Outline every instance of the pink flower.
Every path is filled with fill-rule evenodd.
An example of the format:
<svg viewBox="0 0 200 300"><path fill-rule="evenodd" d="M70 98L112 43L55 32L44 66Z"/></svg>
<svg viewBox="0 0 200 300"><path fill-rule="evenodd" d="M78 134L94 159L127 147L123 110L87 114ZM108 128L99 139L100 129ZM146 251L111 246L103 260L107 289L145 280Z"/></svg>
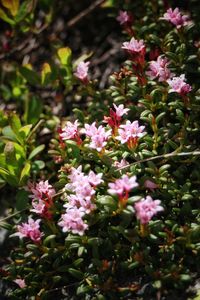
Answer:
<svg viewBox="0 0 200 300"><path fill-rule="evenodd" d="M95 122L90 125L89 124L85 124L85 129L84 129L81 131L87 135L87 136L91 138L91 143L90 141L89 147L98 151L99 152L105 147L107 143L107 139L111 136L111 130L107 130L107 132L104 127L101 125L98 127L96 127L96 123Z"/></svg>
<svg viewBox="0 0 200 300"><path fill-rule="evenodd" d="M124 159L123 158L120 162L116 161L114 162L114 166L118 168L121 168L126 166L130 164Z"/></svg>
<svg viewBox="0 0 200 300"><path fill-rule="evenodd" d="M118 132L119 134L120 135L115 138L118 140L123 144L127 142L129 147L130 148L134 147L137 143L137 140L145 135L145 132L143 132L145 126L139 126L138 120L131 123L128 119L126 122L126 124L122 125L120 125Z"/></svg>
<svg viewBox="0 0 200 300"><path fill-rule="evenodd" d="M28 189L34 194L30 196L31 198L35 199L52 198L52 197L55 193L55 191L53 187L49 184L48 180L44 181L41 180L40 182L35 185L31 184L29 184Z"/></svg>
<svg viewBox="0 0 200 300"><path fill-rule="evenodd" d="M80 181L78 186L77 184L75 191L78 196L83 198L87 200L90 200L95 193L95 192L94 188L90 185L87 179L85 177L85 180L81 182Z"/></svg>
<svg viewBox="0 0 200 300"><path fill-rule="evenodd" d="M159 200L153 200L150 196L146 196L148 197L144 198L140 201L135 204L136 215L137 219L139 219L141 223L142 224L146 224L151 220L153 216L157 214L157 212L162 211L163 211L163 207L161 206L160 205L161 201Z"/></svg>
<svg viewBox="0 0 200 300"><path fill-rule="evenodd" d="M67 199L68 201L69 202L62 206L68 208L74 207L81 208L84 213L86 214L90 214L96 207L94 203L92 203L91 199L87 198L84 199L81 195L75 195L71 194L73 195L69 195Z"/></svg>
<svg viewBox="0 0 200 300"><path fill-rule="evenodd" d="M152 191L157 188L158 188L158 185L152 181L147 179L146 181L145 179L144 186L144 187Z"/></svg>
<svg viewBox="0 0 200 300"><path fill-rule="evenodd" d="M96 174L92 171L90 171L87 177L89 182L92 186L96 186L103 182L102 178L103 174L103 173Z"/></svg>
<svg viewBox="0 0 200 300"><path fill-rule="evenodd" d="M151 61L149 66L149 70L146 72L147 76L149 76L151 80L158 78L158 81L163 82L161 81L165 81L168 79L173 75L167 67L169 64L169 62L167 58L162 58L160 55L157 59L157 61Z"/></svg>
<svg viewBox="0 0 200 300"><path fill-rule="evenodd" d="M128 200L129 193L132 189L138 186L138 184L136 181L136 176L133 176L129 178L128 176L124 174L120 179L118 179L113 183L109 183L108 186L109 186L108 193L116 195L118 195L121 203L124 204L126 204L127 198Z"/></svg>
<svg viewBox="0 0 200 300"><path fill-rule="evenodd" d="M19 231L11 236L19 236L20 239L24 237L28 237L29 238L33 241L37 243L40 242L41 238L43 234L40 232L39 228L40 228L39 224L41 221L42 220L38 220L34 221L30 216L28 219L28 223L22 223L22 225L17 225L17 230Z"/></svg>
<svg viewBox="0 0 200 300"><path fill-rule="evenodd" d="M127 108L125 109L123 104L122 104L118 106L114 104L113 104L115 111L111 108L110 109L110 114L107 118L107 116L104 116L104 122L108 123L109 125L112 129L113 134L116 135L117 133L118 127L120 126L121 118L123 115L127 114L127 113L130 109Z"/></svg>
<svg viewBox="0 0 200 300"><path fill-rule="evenodd" d="M173 77L172 79L168 79L167 82L171 88L169 91L169 93L174 92L176 92L183 96L190 92L192 89L192 87L188 84L185 82L185 75L183 74L178 77Z"/></svg>
<svg viewBox="0 0 200 300"><path fill-rule="evenodd" d="M130 22L131 20L131 18L127 11L123 11L121 10L120 9L119 14L116 19L120 24L121 25L125 25L125 24Z"/></svg>
<svg viewBox="0 0 200 300"><path fill-rule="evenodd" d="M83 235L85 231L88 227L88 225L83 222L85 221L81 220L85 213L82 208L72 207L67 209L65 214L62 214L60 223L59 221L58 224L58 225L62 227L63 232L67 232L71 231L74 235L75 234Z"/></svg>
<svg viewBox="0 0 200 300"><path fill-rule="evenodd" d="M170 22L178 28L185 26L191 23L189 20L189 17L186 15L182 15L179 10L179 8L175 8L173 11L172 8L169 8L162 18L160 18L166 20Z"/></svg>
<svg viewBox="0 0 200 300"><path fill-rule="evenodd" d="M64 128L62 128L62 132L60 134L60 138L63 140L75 139L78 133L78 120L77 120L73 123L69 121L66 124Z"/></svg>
<svg viewBox="0 0 200 300"><path fill-rule="evenodd" d="M98 130L96 126L96 122L93 122L91 125L87 124L85 124L85 128L82 129L82 133L86 134L87 136L91 137L97 134L98 132Z"/></svg>
<svg viewBox="0 0 200 300"><path fill-rule="evenodd" d="M33 209L29 210L36 213L37 214L38 214L42 215L45 211L45 205L43 200L39 199L33 199L32 203Z"/></svg>
<svg viewBox="0 0 200 300"><path fill-rule="evenodd" d="M16 279L13 281L17 284L18 284L19 287L22 288L26 287L26 284L24 279Z"/></svg>
<svg viewBox="0 0 200 300"><path fill-rule="evenodd" d="M145 49L145 46L143 40L136 40L133 36L130 41L131 42L124 42L122 46L122 49L124 49L131 53L132 54L139 53L143 53Z"/></svg>
<svg viewBox="0 0 200 300"><path fill-rule="evenodd" d="M55 191L53 187L48 182L48 180L44 181L41 181L35 185L31 184L29 184L29 188L30 190L33 194L28 197L32 198L32 205L33 209L30 210L35 213L40 215L45 218L50 219L52 216L51 212L48 211L50 210L53 205L53 201L52 199L55 194Z"/></svg>
<svg viewBox="0 0 200 300"><path fill-rule="evenodd" d="M92 199L95 194L95 187L104 181L100 178L102 178L102 173L96 174L92 171L90 171L88 175L85 175L82 171L82 165L77 168L78 169L74 168L71 169L71 174L67 177L71 180L70 181L65 187L66 190L73 192L73 194L72 194L67 197L68 203L63 206L66 207L74 207L81 208L84 212L88 214L89 213L93 210L95 209L95 205L92 203Z"/></svg>
<svg viewBox="0 0 200 300"><path fill-rule="evenodd" d="M83 61L79 63L77 67L76 72L73 74L84 83L86 83L84 84L88 83L88 71L90 62L83 62Z"/></svg>
<svg viewBox="0 0 200 300"><path fill-rule="evenodd" d="M123 117L122 116L127 114L130 109L126 108L125 109L123 104L121 104L118 106L114 104L113 105L114 107L116 112L116 116L119 118Z"/></svg>

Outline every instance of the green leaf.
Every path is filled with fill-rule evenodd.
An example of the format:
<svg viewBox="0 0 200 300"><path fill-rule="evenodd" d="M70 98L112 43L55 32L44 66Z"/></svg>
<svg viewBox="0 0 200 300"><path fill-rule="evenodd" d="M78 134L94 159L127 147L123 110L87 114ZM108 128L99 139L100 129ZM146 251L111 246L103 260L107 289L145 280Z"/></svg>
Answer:
<svg viewBox="0 0 200 300"><path fill-rule="evenodd" d="M16 157L17 159L22 158L23 158L24 161L26 158L26 149L22 146L19 144L15 142L13 142L16 152Z"/></svg>
<svg viewBox="0 0 200 300"><path fill-rule="evenodd" d="M23 66L24 67L20 67L19 70L21 74L28 82L29 83L34 86L40 84L40 78L36 72L28 68Z"/></svg>
<svg viewBox="0 0 200 300"><path fill-rule="evenodd" d="M0 8L0 18L11 25L15 25L15 21L9 18L5 12Z"/></svg>
<svg viewBox="0 0 200 300"><path fill-rule="evenodd" d="M15 186L15 188L18 184L18 183L17 179L15 175L10 174L10 172L4 168L0 167L0 175L4 178L6 182L10 184L11 186Z"/></svg>
<svg viewBox="0 0 200 300"><path fill-rule="evenodd" d="M7 164L15 165L16 163L16 156L14 144L13 142L7 142L4 149L4 152Z"/></svg>
<svg viewBox="0 0 200 300"><path fill-rule="evenodd" d="M32 127L31 123L30 125L26 125L20 128L19 131L21 137L25 140L25 139L28 135L29 134Z"/></svg>
<svg viewBox="0 0 200 300"><path fill-rule="evenodd" d="M77 295L82 295L88 293L92 288L90 286L86 286L82 284L83 285L81 285L77 288L77 292L76 290Z"/></svg>
<svg viewBox="0 0 200 300"><path fill-rule="evenodd" d="M26 123L35 125L38 121L42 112L43 106L42 100L34 96L30 99L29 98L27 110L24 117L26 121Z"/></svg>
<svg viewBox="0 0 200 300"><path fill-rule="evenodd" d="M44 85L46 85L50 83L51 79L51 67L48 63L44 63L42 67L41 76L41 83Z"/></svg>
<svg viewBox="0 0 200 300"><path fill-rule="evenodd" d="M44 243L44 246L48 246L51 242L52 244L52 241L54 241L56 237L57 236L53 234L48 236L44 239L43 245Z"/></svg>
<svg viewBox="0 0 200 300"><path fill-rule="evenodd" d="M25 1L22 3L21 4L17 14L15 18L16 23L18 23L22 21L26 16L29 12L28 6L30 2L29 1Z"/></svg>
<svg viewBox="0 0 200 300"><path fill-rule="evenodd" d="M73 268L69 268L68 271L72 276L78 279L82 279L84 275L82 272Z"/></svg>
<svg viewBox="0 0 200 300"><path fill-rule="evenodd" d="M9 123L11 127L11 128L15 134L20 144L23 144L24 140L20 134L19 130L20 130L22 126L21 123L20 119L19 118L16 114L13 114L9 116Z"/></svg>
<svg viewBox="0 0 200 300"><path fill-rule="evenodd" d="M10 140L17 142L17 137L13 130L12 130L10 126L7 126L3 128L2 131L3 137L4 137Z"/></svg>
<svg viewBox="0 0 200 300"><path fill-rule="evenodd" d="M12 230L12 225L6 222L4 222L0 220L0 227L10 231Z"/></svg>
<svg viewBox="0 0 200 300"><path fill-rule="evenodd" d="M69 65L71 62L72 51L71 50L69 47L66 47L58 49L57 54L60 60L63 65Z"/></svg>
<svg viewBox="0 0 200 300"><path fill-rule="evenodd" d="M0 167L0 174L3 175L9 176L10 175L9 171L4 168Z"/></svg>
<svg viewBox="0 0 200 300"><path fill-rule="evenodd" d="M42 151L44 150L45 146L43 143L42 145L40 145L33 150L30 154L28 158L30 160L37 155Z"/></svg>
<svg viewBox="0 0 200 300"><path fill-rule="evenodd" d="M20 191L19 189L16 195L16 208L19 212L20 211L24 209L28 207L27 206L29 200L28 196L28 192L22 189Z"/></svg>
<svg viewBox="0 0 200 300"><path fill-rule="evenodd" d="M0 153L0 166L4 168L6 167L6 158L4 153Z"/></svg>
<svg viewBox="0 0 200 300"><path fill-rule="evenodd" d="M30 162L26 162L26 163L23 169L22 170L20 177L19 184L21 185L25 184L25 182L29 176L30 172L31 166Z"/></svg>
<svg viewBox="0 0 200 300"><path fill-rule="evenodd" d="M20 119L19 118L16 114L12 114L9 116L9 120L8 118L11 127L15 133L17 132L18 134L18 132L22 126L21 123Z"/></svg>
<svg viewBox="0 0 200 300"><path fill-rule="evenodd" d="M43 161L39 160L35 160L33 163L32 168L36 170L40 170L44 168L45 167L45 163Z"/></svg>

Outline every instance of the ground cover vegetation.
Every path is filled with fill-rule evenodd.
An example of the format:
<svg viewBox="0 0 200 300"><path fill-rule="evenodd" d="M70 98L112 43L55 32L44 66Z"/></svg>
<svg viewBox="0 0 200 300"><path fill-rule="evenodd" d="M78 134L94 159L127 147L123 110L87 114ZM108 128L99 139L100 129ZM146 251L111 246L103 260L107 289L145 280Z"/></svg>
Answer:
<svg viewBox="0 0 200 300"><path fill-rule="evenodd" d="M79 1L25 0L0 0L1 43L0 56L1 83L0 88L0 158L1 218L0 299L85 299L89 300L118 299L155 299L159 300L176 299L199 299L200 209L199 200L200 184L199 142L200 92L198 85L200 77L200 56L199 21L200 5L197 0L177 1L147 1L115 0Z"/></svg>

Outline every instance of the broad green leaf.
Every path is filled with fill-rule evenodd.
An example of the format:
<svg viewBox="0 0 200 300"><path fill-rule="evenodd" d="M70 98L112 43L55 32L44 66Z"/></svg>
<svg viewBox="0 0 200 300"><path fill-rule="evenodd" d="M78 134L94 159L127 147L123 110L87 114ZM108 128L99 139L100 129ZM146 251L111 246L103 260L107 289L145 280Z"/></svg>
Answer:
<svg viewBox="0 0 200 300"><path fill-rule="evenodd" d="M3 137L1 137L7 139L17 142L17 137L15 133L13 131L10 126L7 126L3 128L2 131Z"/></svg>
<svg viewBox="0 0 200 300"><path fill-rule="evenodd" d="M42 151L44 150L45 146L43 143L42 145L40 145L33 150L30 154L28 158L30 160Z"/></svg>
<svg viewBox="0 0 200 300"><path fill-rule="evenodd" d="M50 82L51 68L51 67L48 63L44 63L42 67L41 76L41 83L45 85L49 83Z"/></svg>
<svg viewBox="0 0 200 300"><path fill-rule="evenodd" d="M36 171L43 169L45 167L45 163L41 160L35 160L34 162L33 160L32 167L33 170L38 170Z"/></svg>
<svg viewBox="0 0 200 300"><path fill-rule="evenodd" d="M30 172L31 166L30 162L26 162L26 163L23 169L22 170L20 177L19 184L21 185L25 184L25 182L29 176Z"/></svg>
<svg viewBox="0 0 200 300"><path fill-rule="evenodd" d="M57 54L60 60L63 65L69 65L71 62L71 58L72 52L70 48L69 47L66 47L58 49Z"/></svg>
<svg viewBox="0 0 200 300"><path fill-rule="evenodd" d="M2 153L0 155L0 166L4 168L5 166L6 168L6 162L5 155L6 154Z"/></svg>
<svg viewBox="0 0 200 300"><path fill-rule="evenodd" d="M16 156L17 160L20 158L26 159L26 151L25 147L22 146L18 143L13 142L16 152Z"/></svg>
<svg viewBox="0 0 200 300"><path fill-rule="evenodd" d="M35 125L38 121L40 118L40 114L42 113L43 105L42 100L33 96L30 100L29 98L27 110L25 114L25 119L26 123Z"/></svg>
<svg viewBox="0 0 200 300"><path fill-rule="evenodd" d="M19 131L21 127L22 127L21 122L19 118L16 114L11 114L13 115L9 116L9 123L12 129L16 136L18 141L19 141L22 145L24 141L22 137L21 136Z"/></svg>
<svg viewBox="0 0 200 300"><path fill-rule="evenodd" d="M37 73L29 68L29 66L22 66L24 67L20 67L19 70L21 74L28 82L29 83L34 86L40 84L40 79Z"/></svg>
<svg viewBox="0 0 200 300"><path fill-rule="evenodd" d="M19 132L23 139L25 140L25 139L29 134L32 127L31 123L30 125L26 125L20 128Z"/></svg>
<svg viewBox="0 0 200 300"><path fill-rule="evenodd" d="M6 163L10 165L14 165L12 166L16 165L16 154L14 144L13 142L7 142L4 149L5 159L6 157Z"/></svg>
<svg viewBox="0 0 200 300"><path fill-rule="evenodd" d="M20 190L19 189L16 195L16 208L19 212L20 211L24 209L28 207L27 206L29 200L28 196L28 192L23 189Z"/></svg>

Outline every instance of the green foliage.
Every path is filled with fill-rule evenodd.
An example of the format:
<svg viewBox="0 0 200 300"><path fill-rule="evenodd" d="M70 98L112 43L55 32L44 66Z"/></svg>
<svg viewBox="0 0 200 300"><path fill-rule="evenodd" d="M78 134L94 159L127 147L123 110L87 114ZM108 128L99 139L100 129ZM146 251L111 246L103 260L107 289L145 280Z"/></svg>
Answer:
<svg viewBox="0 0 200 300"><path fill-rule="evenodd" d="M1 131L0 142L1 152L0 156L1 160L0 174L2 184L3 181L8 183L12 186L23 186L27 181L30 175L31 165L31 160L36 156L42 151L44 150L45 145L40 145L33 149L33 145L31 145L31 140L30 138L35 129L31 124L29 125L22 126L21 122L18 116L14 113L10 113L7 118L2 111L1 118L1 123L7 126L2 126ZM2 121L5 120L6 124ZM30 152L31 147L32 151Z"/></svg>
<svg viewBox="0 0 200 300"><path fill-rule="evenodd" d="M77 59L69 47L59 42L55 43L49 59L43 57L41 65L13 63L9 71L2 67L2 84L0 88L5 109L0 111L0 187L4 187L7 199L10 214L0 221L0 226L10 231L8 259L3 262L2 271L3 283L10 285L4 294L12 299L83 299L87 300L120 299L187 299L199 276L200 235L199 190L200 177L199 120L199 43L196 39L199 24L191 24L179 28L161 18L166 11L163 1L104 1L100 9L109 11L109 15L115 17L119 10L127 10L135 19L122 27L127 42L133 35L137 40L144 39L146 53L142 57L126 51L127 59L109 78L106 88L100 88L97 80L93 79L91 73L84 78L78 78L75 72L80 62L91 59L92 53L82 55ZM14 35L36 30L32 25L40 8L45 14L45 27L49 24L56 15L56 2L47 0L38 1L36 7L33 1L5 1L1 0L0 18L14 29ZM171 92L168 81L147 75L151 61L156 59L159 54L169 60L167 67L176 77L184 73L192 89L190 93ZM149 196L160 201L161 210L153 214L148 221L144 221L137 211L137 205ZM138 185L120 193L120 184L116 193L110 191L110 185L126 175L129 179L136 175ZM73 215L69 228L61 224L69 210L75 208L88 210L81 218L83 224L76 227L80 216ZM119 133L128 122L138 121L141 135L137 131L137 125L126 141ZM91 141L92 133L87 134L87 127L93 124L102 130L98 142ZM85 182L91 171L103 178L99 184ZM117 116L113 104L130 109L122 116ZM195 10L198 3L193 0L190 8L191 18L199 19ZM41 220L28 233L20 232L35 220ZM21 288L13 282L17 279L24 279L25 286ZM73 186L77 174L82 174L77 186ZM194 290L194 299L199 299L199 292ZM101 140L106 131L107 135L102 146ZM86 209L80 200L88 201ZM13 103L16 112L11 112ZM93 194L88 195L91 187ZM125 165L118 164L125 161Z"/></svg>

